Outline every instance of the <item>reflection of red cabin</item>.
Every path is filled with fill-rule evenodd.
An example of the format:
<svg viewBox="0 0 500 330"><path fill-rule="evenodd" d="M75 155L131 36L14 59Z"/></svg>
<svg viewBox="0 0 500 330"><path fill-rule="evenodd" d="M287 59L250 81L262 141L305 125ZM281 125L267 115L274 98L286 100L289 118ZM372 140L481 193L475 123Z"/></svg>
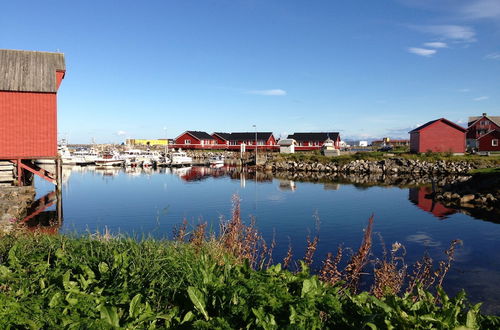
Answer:
<svg viewBox="0 0 500 330"><path fill-rule="evenodd" d="M481 136L477 139L478 143L477 144L478 151L500 151L500 143L499 145L500 137L500 129L496 129L489 132Z"/></svg>
<svg viewBox="0 0 500 330"><path fill-rule="evenodd" d="M434 152L442 152L465 153L465 135L466 129L444 118L440 118L429 122L409 132L410 134L410 151L412 152L421 153L429 151Z"/></svg>
<svg viewBox="0 0 500 330"><path fill-rule="evenodd" d="M57 92L65 73L64 54L29 51L7 50L0 50L0 130L1 134L0 145L0 159L29 159L57 157Z"/></svg>
<svg viewBox="0 0 500 330"><path fill-rule="evenodd" d="M416 205L421 209L427 212L431 213L435 216L441 219L445 218L450 215L456 213L456 210L448 208L437 202L436 202L431 198L427 198L426 195L430 194L433 190L429 187L421 187L417 188L409 188L409 199Z"/></svg>
<svg viewBox="0 0 500 330"><path fill-rule="evenodd" d="M293 139L298 142L296 147L295 145L295 150L314 150L321 149L325 141L329 139L333 141L334 146L335 150L340 148L340 137L338 132L311 132L307 133L295 133L291 135L288 135L287 139Z"/></svg>

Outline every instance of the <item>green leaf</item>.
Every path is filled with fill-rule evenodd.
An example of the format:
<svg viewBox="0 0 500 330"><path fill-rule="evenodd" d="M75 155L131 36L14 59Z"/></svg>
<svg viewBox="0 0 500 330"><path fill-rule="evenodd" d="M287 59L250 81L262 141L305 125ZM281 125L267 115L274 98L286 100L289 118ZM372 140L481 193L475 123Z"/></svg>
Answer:
<svg viewBox="0 0 500 330"><path fill-rule="evenodd" d="M99 272L102 274L107 273L109 270L109 266L104 262L100 262L98 266Z"/></svg>
<svg viewBox="0 0 500 330"><path fill-rule="evenodd" d="M53 308L54 307L60 304L62 300L62 296L60 292L56 292L52 297L49 303L49 307Z"/></svg>
<svg viewBox="0 0 500 330"><path fill-rule="evenodd" d="M137 294L137 295L133 297L130 303L129 308L129 313L130 317L135 318L138 316L141 311L140 304L142 296L141 294Z"/></svg>
<svg viewBox="0 0 500 330"><path fill-rule="evenodd" d="M114 327L119 327L119 319L116 307L101 305L100 307L101 319L105 320L107 323Z"/></svg>
<svg viewBox="0 0 500 330"><path fill-rule="evenodd" d="M201 313L202 313L206 320L209 320L209 317L206 308L205 298L203 293L195 287L189 286L187 290L190 298L196 309Z"/></svg>
<svg viewBox="0 0 500 330"><path fill-rule="evenodd" d="M189 322L194 319L194 314L190 311L186 313L181 323L182 324L187 323L185 322Z"/></svg>
<svg viewBox="0 0 500 330"><path fill-rule="evenodd" d="M304 297L316 289L317 289L318 285L316 278L312 277L314 278L309 278L304 280L303 283L301 295L302 299Z"/></svg>

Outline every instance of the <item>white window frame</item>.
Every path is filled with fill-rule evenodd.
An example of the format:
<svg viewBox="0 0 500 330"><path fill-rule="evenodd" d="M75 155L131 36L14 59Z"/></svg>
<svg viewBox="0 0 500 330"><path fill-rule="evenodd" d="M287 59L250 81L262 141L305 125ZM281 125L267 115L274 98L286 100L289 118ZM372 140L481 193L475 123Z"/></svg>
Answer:
<svg viewBox="0 0 500 330"><path fill-rule="evenodd" d="M498 146L499 145L498 142L499 142L498 139L492 139L492 146Z"/></svg>
<svg viewBox="0 0 500 330"><path fill-rule="evenodd" d="M191 140L189 139L185 139L184 144L191 144Z"/></svg>

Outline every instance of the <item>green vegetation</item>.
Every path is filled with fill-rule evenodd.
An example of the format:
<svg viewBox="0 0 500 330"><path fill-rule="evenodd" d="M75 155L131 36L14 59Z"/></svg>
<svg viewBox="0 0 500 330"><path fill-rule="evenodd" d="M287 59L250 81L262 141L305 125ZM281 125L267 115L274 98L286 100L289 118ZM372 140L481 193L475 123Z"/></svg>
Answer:
<svg viewBox="0 0 500 330"><path fill-rule="evenodd" d="M500 167L495 167L491 168L485 168L475 169L469 172L470 174L477 175L500 175Z"/></svg>
<svg viewBox="0 0 500 330"><path fill-rule="evenodd" d="M436 296L419 288L402 296L388 295L379 299L367 293L356 294L343 290L341 285L332 285L320 281L317 276L311 276L306 265L297 274L283 269L278 264L263 270L254 270L248 262L238 263L226 255L223 264L204 249L197 251L192 245L164 241L120 239L52 237L51 236L7 236L0 239L0 328L127 328L181 327L190 328L261 328L265 329L286 328L398 328L453 328L461 326L471 329L480 328L492 328L500 326L499 318L480 315L479 305L468 306L464 293L450 299L441 289Z"/></svg>
<svg viewBox="0 0 500 330"><path fill-rule="evenodd" d="M466 154L467 155L454 155L451 153L439 153L429 152L421 154L414 154L401 151L382 152L376 151L357 152L355 153L345 154L335 157L327 157L320 154L318 150L314 152L299 152L292 154L279 154L275 156L275 160L284 161L290 160L293 161L308 161L324 163L332 163L344 164L354 160L369 160L373 161L385 159L389 157L398 157L406 159L434 162L441 161L464 161L487 165L500 165L500 157L490 157Z"/></svg>

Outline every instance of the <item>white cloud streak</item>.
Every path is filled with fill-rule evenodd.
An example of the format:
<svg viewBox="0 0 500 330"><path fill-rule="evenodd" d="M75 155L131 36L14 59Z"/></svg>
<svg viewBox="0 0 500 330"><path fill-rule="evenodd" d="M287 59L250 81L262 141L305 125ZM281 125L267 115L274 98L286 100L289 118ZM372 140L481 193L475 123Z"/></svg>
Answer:
<svg viewBox="0 0 500 330"><path fill-rule="evenodd" d="M467 3L462 6L459 11L465 18L470 19L500 18L500 1L496 0L468 0Z"/></svg>
<svg viewBox="0 0 500 330"><path fill-rule="evenodd" d="M267 90L252 90L245 92L248 94L260 95L269 96L283 96L287 95L287 92L285 90L281 89L269 89Z"/></svg>
<svg viewBox="0 0 500 330"><path fill-rule="evenodd" d="M415 54L420 56L429 57L435 54L437 51L433 49L429 49L412 47L410 48L408 48L408 52Z"/></svg>
<svg viewBox="0 0 500 330"><path fill-rule="evenodd" d="M476 34L473 28L467 26L455 25L431 25L427 26L414 26L413 28L417 30L422 32L431 34L449 40L456 42L466 42L468 43L477 41L475 38Z"/></svg>
<svg viewBox="0 0 500 330"><path fill-rule="evenodd" d="M494 60L500 60L500 52L495 52L497 53L492 53L485 56L485 59Z"/></svg>
<svg viewBox="0 0 500 330"><path fill-rule="evenodd" d="M115 133L117 136L123 136L127 135L127 132L122 130L120 130Z"/></svg>
<svg viewBox="0 0 500 330"><path fill-rule="evenodd" d="M475 98L472 100L477 101L483 101L489 99L489 97L487 96L482 96Z"/></svg>
<svg viewBox="0 0 500 330"><path fill-rule="evenodd" d="M446 43L444 42L426 42L428 43L424 43L424 46L431 48L446 48L448 47Z"/></svg>

